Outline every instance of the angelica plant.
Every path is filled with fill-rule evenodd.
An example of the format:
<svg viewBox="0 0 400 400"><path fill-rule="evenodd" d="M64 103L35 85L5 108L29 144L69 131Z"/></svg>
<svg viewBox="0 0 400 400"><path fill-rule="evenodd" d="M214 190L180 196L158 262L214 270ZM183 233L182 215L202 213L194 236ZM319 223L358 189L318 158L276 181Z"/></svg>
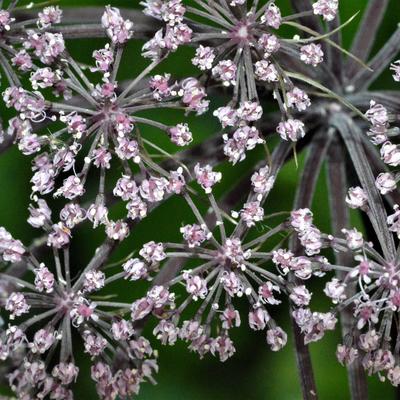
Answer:
<svg viewBox="0 0 400 400"><path fill-rule="evenodd" d="M226 363L236 354L233 329L264 331L265 343L275 352L286 346L289 332L279 325L273 308L288 306L303 399L319 397L308 347L341 325L343 339L337 348L337 359L347 367L352 399L367 399L366 372L387 379L396 387L400 383L398 313L400 305L398 270L400 151L398 143L400 106L399 28L371 58L371 47L389 2L370 0L363 14L341 21L339 0L292 0L292 11L285 14L280 0L143 0L135 11L112 6L68 9L54 4L20 5L14 0L0 8L0 67L2 71L3 104L8 113L0 135L0 154L13 146L32 162L30 179L22 184L31 186L28 210L20 210L27 223L43 233L26 245L11 234L12 227L0 227L0 356L6 384L18 399L76 399L75 381L87 378L79 363L83 352L90 362L90 374L99 399L133 398L145 381L156 383L156 371L168 362L158 358L157 347L183 341L202 358L210 353ZM280 184L284 168L291 160L293 168L301 169L292 209L272 210L270 198ZM312 208L318 180L326 165L329 203L320 206L330 217L330 231L322 230ZM190 217L179 220L170 214L166 220L176 228L176 236L159 238L160 226L156 216L172 197ZM80 229L97 245L89 260L73 256ZM85 61L71 50L73 39L98 38ZM317 281L333 305L323 310L312 290ZM382 72L392 75L393 90L382 90L373 85ZM342 33L361 18L350 49L343 44ZM365 227L352 227L349 208L364 215ZM140 244L140 224L151 224L152 238ZM191 71L182 77L171 65L177 59ZM207 138L199 129L207 117L214 132ZM237 178L231 188L220 194L229 173ZM131 247L121 260L112 259L114 250ZM144 66L138 73L126 67L140 59ZM304 164L298 159L303 150L306 154ZM126 293L117 288L118 283L127 287Z"/></svg>

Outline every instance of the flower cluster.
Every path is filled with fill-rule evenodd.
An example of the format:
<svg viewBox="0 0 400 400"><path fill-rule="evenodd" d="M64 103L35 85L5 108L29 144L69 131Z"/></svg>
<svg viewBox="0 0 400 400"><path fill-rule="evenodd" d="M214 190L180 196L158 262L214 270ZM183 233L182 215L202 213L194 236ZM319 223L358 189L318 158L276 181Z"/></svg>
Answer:
<svg viewBox="0 0 400 400"><path fill-rule="evenodd" d="M70 246L62 235L70 232L65 228L61 231L53 231L49 236L49 245L53 248L54 260L51 266L38 261L34 255L19 242L13 240L6 231L3 246L21 254L10 262L20 261L27 265L29 272L24 280L9 273L1 274L0 281L9 290L1 299L1 306L8 313L10 324L0 337L0 359L5 360L11 359L15 354L24 353L23 362L8 375L9 385L19 398L44 398L50 395L56 399L73 399L73 393L70 387L78 378L79 368L75 361L75 351L72 340L73 329L79 334L85 350L92 362L91 375L96 384L97 392L101 399L129 398L138 392L140 384L146 380L152 380L152 374L157 371L156 355L147 339L137 334L133 327L132 321L125 319L131 305L114 301L97 301L90 297L95 296L108 284L115 280L115 275L106 276L102 269L104 260L96 253L77 280L74 281L70 271ZM118 360L113 359L118 354Z"/></svg>
<svg viewBox="0 0 400 400"><path fill-rule="evenodd" d="M36 13L20 13L14 2L0 12L0 65L6 82L2 97L5 106L15 113L0 134L0 154L14 143L23 156L32 158L31 194L27 223L45 234L29 246L14 238L9 228L0 227L0 310L0 360L4 362L9 387L19 399L74 399L74 382L82 375L77 356L82 347L90 360L90 374L101 400L132 399L144 381L154 382L158 354L141 330L149 319L156 344L173 345L180 339L202 358L209 352L224 362L236 353L231 329L244 325L238 302L248 306L247 323L250 330L265 331L265 340L273 352L285 347L288 335L274 318L273 306L289 301L297 348L319 340L345 317L343 343L336 348L340 363L360 366L397 386L400 382L398 313L400 305L399 257L400 213L397 184L400 174L393 169L400 165L398 93L368 89L384 68L392 72L395 83L400 81L400 62L391 60L400 48L397 33L370 62L368 50L359 47L371 37L365 24L372 19L371 13L385 4L369 7L351 51L343 49L339 32L355 18L339 24L339 0L293 1L294 14L283 15L278 1L224 0L142 0L143 16L106 5L93 29L86 29L79 16L61 26L63 11L57 6L48 5ZM129 237L138 223L173 195L190 217L181 221L169 220L182 240L156 240L157 234L121 261L110 263L111 252L123 241L130 247ZM292 210L271 211L270 192L279 192L281 169L290 158L299 166L297 152L309 148ZM326 163L328 172L332 235L318 229L311 207L321 169ZM89 231L102 225L104 241L86 263L76 256L74 235L79 224ZM90 36L92 32L105 38L104 46L92 49L90 66L72 54L68 39ZM126 45L142 34L144 24L150 32L140 54L146 66L126 79L121 67L132 62ZM199 71L197 77L173 75L164 60L180 56L179 48L190 45L193 49L189 63ZM206 133L194 128L188 114L201 122L205 115L218 121L220 132L202 141ZM328 312L319 312L309 281L323 280L323 293L333 304ZM220 164L227 158L236 180L227 194L219 195L227 181ZM347 206L353 212L365 213L366 229L351 227ZM242 181L237 164L247 159L251 173ZM310 394L312 374L302 370L303 385ZM297 32L291 39L282 35L288 26ZM309 368L303 349L299 367ZM130 287L125 293L114 289L116 283ZM144 292L131 290L137 284ZM352 389L362 386L353 380ZM387 214L387 203L394 209Z"/></svg>
<svg viewBox="0 0 400 400"><path fill-rule="evenodd" d="M231 2L228 6L225 1L217 1L213 8L201 1L194 7L187 7L182 0L165 0L157 2L149 0L142 2L145 13L164 22L165 26L144 47L144 55L156 59L166 52L176 51L179 46L190 42L196 44L196 52L192 62L206 77L211 76L216 84L232 89L232 99L229 104L214 111L223 128L229 127L233 132L224 136L225 144L224 153L233 164L244 159L246 150L250 150L264 141L255 125L262 119L263 110L259 101L259 94L267 90L272 92L285 119L277 128L277 133L285 140L297 141L305 135L304 123L292 117L291 112L303 112L312 104L306 92L293 83L290 72L286 70L284 58L290 56L294 65L305 63L301 67L309 77L314 73L313 69L323 62L324 54L320 44L315 43L319 38L299 39L287 39L278 37L278 31L281 25L291 25L291 16L283 17L279 8L275 2L270 2L258 9L258 2ZM336 14L338 1L323 1L314 4L313 13L322 15L327 20L332 20Z"/></svg>
<svg viewBox="0 0 400 400"><path fill-rule="evenodd" d="M322 271L335 270L342 272L341 278L333 278L326 284L324 292L331 300L334 305L333 314L348 308L353 316L351 331L352 335L345 338L344 343L337 346L337 358L344 365L349 365L359 360L363 368L370 374L378 374L383 381L387 377L393 385L398 386L400 368L397 361L398 334L395 320L395 316L399 306L399 276L398 258L394 244L393 236L399 236L399 205L394 205L394 214L388 216L381 234L385 235L387 242L387 247L383 247L382 253L376 250L371 243L363 239L363 235L356 229L343 229L344 239L328 235L324 241L325 245L331 247L337 252L346 252L350 251L353 255L355 266L342 266L330 265L321 269ZM349 206L353 208L357 207L367 213L371 211L370 207L367 203L365 191L361 188L350 188L346 200ZM351 287L357 287L353 292L348 292ZM392 337L392 329L396 330Z"/></svg>

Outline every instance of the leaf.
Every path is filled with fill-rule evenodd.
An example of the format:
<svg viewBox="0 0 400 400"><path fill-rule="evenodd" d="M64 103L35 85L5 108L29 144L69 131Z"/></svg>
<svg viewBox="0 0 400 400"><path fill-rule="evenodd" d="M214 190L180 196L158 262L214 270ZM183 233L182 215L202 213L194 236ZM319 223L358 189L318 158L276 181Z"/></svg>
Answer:
<svg viewBox="0 0 400 400"><path fill-rule="evenodd" d="M321 39L333 47L339 50L346 55L354 60L362 66L367 70L371 72L372 71L374 71L360 59L354 55L350 52L340 46L333 41L328 38L324 38L323 34ZM287 24L297 28L298 29L317 37L320 36L319 33L300 24L293 22L290 21L285 23Z"/></svg>
<svg viewBox="0 0 400 400"><path fill-rule="evenodd" d="M315 32L316 36L312 35L314 36L310 38L300 39L286 39L285 41L291 43L289 42L300 43L310 43L316 41L323 40L333 35L341 30L346 26L352 22L359 13L360 12L357 12L345 22L336 28L324 34L318 34L318 32ZM304 28L309 29L303 25L290 21L285 21L284 24L290 25L297 28L301 30L304 30Z"/></svg>
<svg viewBox="0 0 400 400"><path fill-rule="evenodd" d="M363 188L366 192L368 197L368 202L371 212L369 213L370 219L381 246L384 255L387 260L391 261L395 259L396 253L393 237L389 231L387 225L387 216L382 199L375 185L375 179L373 174L361 140L362 133L359 127L346 115L342 113L336 115L331 118L331 124L336 127L342 136L357 173L359 179Z"/></svg>
<svg viewBox="0 0 400 400"><path fill-rule="evenodd" d="M292 72L285 71L284 73L289 77L295 79L302 81L324 92L341 103L354 112L359 116L365 120L368 121L364 114L357 108L352 104L345 98L337 94L321 84L316 81L301 74Z"/></svg>

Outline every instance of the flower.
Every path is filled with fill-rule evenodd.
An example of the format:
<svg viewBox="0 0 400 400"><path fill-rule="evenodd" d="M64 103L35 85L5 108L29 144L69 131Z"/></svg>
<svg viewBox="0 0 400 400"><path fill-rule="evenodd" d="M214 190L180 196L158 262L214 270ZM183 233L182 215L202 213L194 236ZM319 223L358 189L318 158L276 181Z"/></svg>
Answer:
<svg viewBox="0 0 400 400"><path fill-rule="evenodd" d="M267 341L275 352L286 344L286 333L281 330L267 311L267 306L274 306L281 303L280 297L285 289L285 275L278 267L275 272L266 267L273 257L271 253L259 252L258 247L270 233L262 233L250 242L246 240L247 233L257 220L261 220L263 215L262 200L245 203L240 213L236 214L238 227L229 237L227 233L228 226L220 219L221 211L210 190L209 193L210 204L216 223L213 229L206 221L202 219L194 201L186 198L197 220L195 224L187 224L180 229L186 243L157 243L153 241L145 244L139 253L143 261L135 259L132 264L135 268L135 279L140 276L145 279L152 277L152 271L163 270L170 259L193 258L193 267L182 271L175 277L168 278L162 286L157 284L132 305L132 319L140 321L152 314L162 319L152 333L164 344L174 345L178 337L189 342L189 348L202 356L208 352L219 357L221 361L225 361L235 353L229 330L240 325L240 315L234 307L235 298L245 297L249 305L249 327L255 330L267 330ZM308 304L312 294L303 286L299 286L293 290L290 298L296 307ZM269 177L269 167L264 167L259 170L260 179L253 179L257 192L252 192L250 198L266 192L264 186ZM181 320L181 316L189 312L187 308L191 302L201 303L194 319ZM200 181L206 188L216 180L209 176L213 173L209 167L204 169L201 175L202 180L206 176L207 182ZM278 227L276 234L285 228ZM148 269L142 268L144 263Z"/></svg>
<svg viewBox="0 0 400 400"><path fill-rule="evenodd" d="M92 259L72 283L69 262L69 247L66 243L64 250L66 255L62 263L56 250L54 254L54 262L49 268L42 264L26 249L26 256L35 264L33 285L28 275L20 279L10 274L3 273L0 278L1 282L15 284L15 291L6 295L2 305L15 325L0 333L0 343L5 346L6 354L2 352L2 359L8 359L21 350L26 352L26 357L18 363L13 364L10 376L10 387L20 397L30 393L46 396L51 391L57 391L62 398L71 398L72 393L69 387L79 376L79 367L72 361L77 350L71 341L72 328L80 336L86 353L91 356L92 376L95 382L99 398L110 399L103 386L112 385L115 396L130 396L138 391L140 383L150 377L153 369L156 369L155 354L145 339L135 333L129 320L122 319L118 312L113 311L119 308L130 309L131 305L109 301L95 301L90 297L99 293L107 283L106 275L99 269L103 263L101 252L94 255ZM112 364L112 355L121 351L122 365L111 372ZM8 241L13 240L2 228L1 233ZM100 369L108 371L107 380L100 374ZM123 378L124 374L128 374L129 378Z"/></svg>

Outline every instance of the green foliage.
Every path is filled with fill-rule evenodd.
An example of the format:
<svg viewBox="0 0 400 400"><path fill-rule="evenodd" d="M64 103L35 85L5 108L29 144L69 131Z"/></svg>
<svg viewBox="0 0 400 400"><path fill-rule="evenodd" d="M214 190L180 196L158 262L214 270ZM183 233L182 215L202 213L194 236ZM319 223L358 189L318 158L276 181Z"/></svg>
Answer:
<svg viewBox="0 0 400 400"><path fill-rule="evenodd" d="M288 346L280 353L273 353L267 348L264 333L252 332L247 329L239 329L235 331L236 355L224 364L209 356L202 360L188 351L183 344L179 343L173 347L161 347L158 343L154 343L160 350L160 371L156 378L160 383L156 386L143 384L137 400L226 400L257 400L266 399L295 400L301 397L292 342L289 337ZM28 245L37 234L26 222L30 190L30 159L21 155L15 147L0 157L0 224ZM171 199L141 223L113 255L112 261L120 260L149 240L179 240L179 225L193 220L190 210L180 199ZM325 400L347 399L348 394L346 370L338 364L335 357L336 345L340 340L339 330L326 335L323 341L310 345L320 399ZM266 214L290 208L300 174L303 155L299 154L300 164L298 170L293 162L283 168L272 196L266 205ZM72 261L75 273L84 266L103 236L100 230L94 234L84 227L75 234ZM343 30L344 48L348 49L368 0L341 0L342 21L346 20L360 10L356 19ZM148 63L139 56L142 43L129 43L122 62L120 80L133 76ZM329 219L326 180L322 176L319 182L313 209L319 228L329 230ZM177 78L195 72L190 63L192 49L182 49L163 64L162 70L172 71ZM81 358L76 360L82 372L76 386L76 399L97 398L89 374L89 362L82 349ZM237 181L237 176L243 176L253 163L250 158L263 156L261 151L248 153L249 160L229 169L223 165L224 177L223 184L218 188L219 192L226 190ZM218 126L215 119L208 115L196 119L192 117L189 121L196 143L215 133ZM101 46L104 40L79 40L69 43L70 52L83 63L89 63L92 50ZM389 10L397 10L387 15L374 48L375 53L394 30L398 20L398 0L392 0ZM393 389L390 385L381 383L374 377L369 380L371 399L384 399L393 397ZM59 7L103 6L111 2L96 0L60 0ZM139 285L122 283L112 288L123 294L127 300L140 294L143 289ZM139 8L139 0L114 0L112 6ZM391 80L387 72L374 86L389 89ZM288 316L280 307L282 314L277 316L277 320L290 331ZM178 117L169 112L158 113L157 117L165 121L175 121ZM156 131L147 130L143 135L157 143L161 143ZM329 306L324 298L316 296L313 306L322 308ZM290 10L289 0L278 1L284 15ZM2 117L5 122L10 113L1 106ZM162 142L162 148L173 151L166 142ZM322 288L317 284L312 288L320 294ZM152 327L148 326L145 332L150 338ZM118 206L111 210L118 215ZM215 97L212 101L218 104L219 98ZM268 113L266 109L263 116L268 119ZM243 326L247 323L244 317Z"/></svg>

